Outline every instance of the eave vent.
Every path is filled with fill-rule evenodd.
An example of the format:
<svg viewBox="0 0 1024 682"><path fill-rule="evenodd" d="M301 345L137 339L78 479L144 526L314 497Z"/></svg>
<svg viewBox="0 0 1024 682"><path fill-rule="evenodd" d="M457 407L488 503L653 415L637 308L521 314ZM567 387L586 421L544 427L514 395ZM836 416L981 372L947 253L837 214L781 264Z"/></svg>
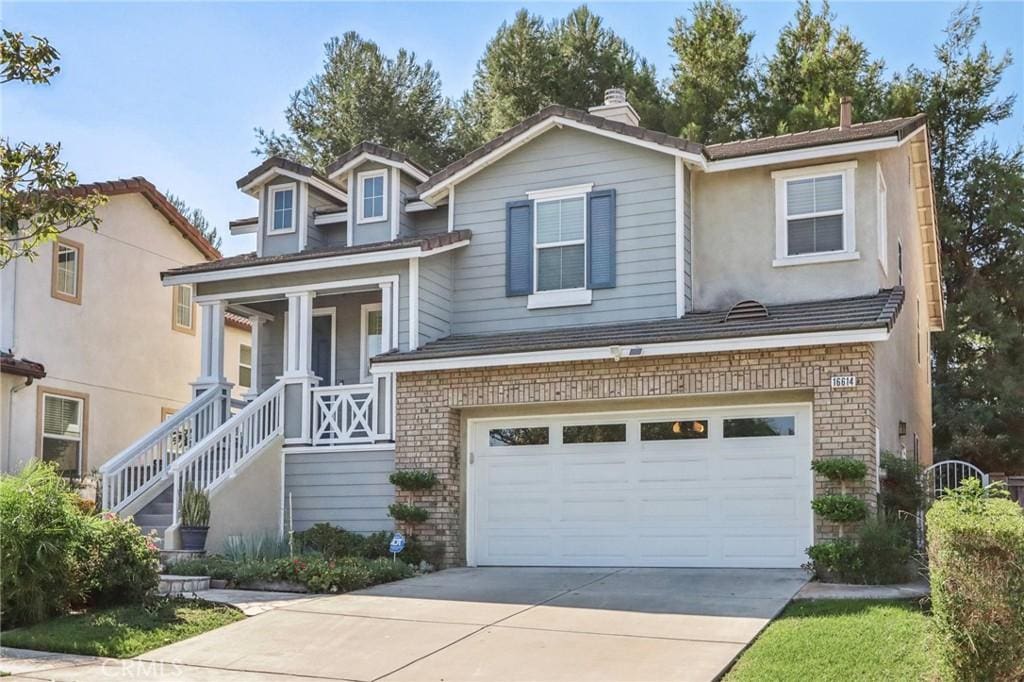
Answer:
<svg viewBox="0 0 1024 682"><path fill-rule="evenodd" d="M753 300L744 300L733 305L725 315L723 322L755 320L760 320L769 319L769 314L767 308L760 302Z"/></svg>

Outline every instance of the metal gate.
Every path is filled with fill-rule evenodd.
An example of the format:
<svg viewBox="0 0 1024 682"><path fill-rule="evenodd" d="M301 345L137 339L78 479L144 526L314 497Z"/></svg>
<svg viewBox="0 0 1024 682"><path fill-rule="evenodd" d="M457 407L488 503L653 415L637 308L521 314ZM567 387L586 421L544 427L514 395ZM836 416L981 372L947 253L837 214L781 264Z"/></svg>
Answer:
<svg viewBox="0 0 1024 682"><path fill-rule="evenodd" d="M922 481L925 493L928 498L929 503L943 496L945 490L959 487L964 479L971 477L978 478L984 486L989 484L989 476L976 466L968 462L960 460L945 460L933 464L922 472Z"/></svg>

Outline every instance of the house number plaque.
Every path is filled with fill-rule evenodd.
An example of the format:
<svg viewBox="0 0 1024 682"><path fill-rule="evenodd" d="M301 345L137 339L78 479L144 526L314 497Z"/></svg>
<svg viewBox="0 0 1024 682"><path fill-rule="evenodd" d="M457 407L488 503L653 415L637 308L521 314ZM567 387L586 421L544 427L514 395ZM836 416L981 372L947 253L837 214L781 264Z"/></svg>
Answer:
<svg viewBox="0 0 1024 682"><path fill-rule="evenodd" d="M831 377L831 387L837 389L855 387L857 384L856 376L852 375L839 375Z"/></svg>

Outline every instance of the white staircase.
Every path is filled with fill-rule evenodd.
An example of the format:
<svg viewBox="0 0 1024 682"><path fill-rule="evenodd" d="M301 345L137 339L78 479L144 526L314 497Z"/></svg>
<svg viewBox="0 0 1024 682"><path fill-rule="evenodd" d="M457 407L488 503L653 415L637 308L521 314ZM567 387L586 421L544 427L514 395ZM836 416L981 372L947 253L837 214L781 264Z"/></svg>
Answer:
<svg viewBox="0 0 1024 682"><path fill-rule="evenodd" d="M284 383L278 382L233 415L229 415L229 403L225 393L211 390L201 395L137 443L101 467L103 507L120 515L133 515L146 533L153 528L165 539L164 549L173 549L182 497L190 485L212 496L218 487L231 478L258 455L263 448L284 432Z"/></svg>

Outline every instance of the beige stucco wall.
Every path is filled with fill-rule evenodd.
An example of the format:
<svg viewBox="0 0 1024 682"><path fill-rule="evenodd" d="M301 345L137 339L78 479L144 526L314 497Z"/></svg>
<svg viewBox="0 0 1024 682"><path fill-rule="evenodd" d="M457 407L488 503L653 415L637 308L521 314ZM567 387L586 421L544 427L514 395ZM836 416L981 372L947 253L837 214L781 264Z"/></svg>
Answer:
<svg viewBox="0 0 1024 682"><path fill-rule="evenodd" d="M230 536L257 537L276 535L280 532L283 476L282 462L283 450L281 439L276 439L255 455L253 460L236 475L214 490L210 497L211 514L210 526L206 546L207 552L216 553L221 551Z"/></svg>
<svg viewBox="0 0 1024 682"><path fill-rule="evenodd" d="M799 163L711 173L693 173L693 259L694 309L725 309L740 300L752 298L767 304L852 296L875 293L880 285L877 261L875 166L875 153L847 157L838 157ZM856 159L855 180L855 247L861 258L853 261L782 266L772 266L776 255L775 180L770 176L773 171L791 168L806 168ZM827 285L827 294L823 294L823 285Z"/></svg>
<svg viewBox="0 0 1024 682"><path fill-rule="evenodd" d="M227 379L233 385L232 398L243 398L249 389L239 384L240 362L241 345L251 345L251 335L249 330L245 330L225 324L224 372Z"/></svg>
<svg viewBox="0 0 1024 682"><path fill-rule="evenodd" d="M898 285L897 242L902 239L905 301L889 342L878 344L876 358L879 443L881 449L899 453L905 448L907 455L913 457L914 433L919 437L920 462L927 464L933 460L932 443L932 408L929 325L924 280L922 241L917 225L916 210L911 185L909 157L910 145L879 153L878 160L887 187L888 269L886 273L876 257L874 265L885 287ZM898 434L899 421L907 422L907 435L902 440ZM920 363L917 357L920 342Z"/></svg>
<svg viewBox="0 0 1024 682"><path fill-rule="evenodd" d="M19 260L3 278L2 303L14 325L3 335L15 354L44 364L48 376L16 394L8 407L13 428L0 439L0 462L5 470L13 470L37 452L37 402L40 388L54 388L88 395L88 415L85 472L91 471L160 423L162 408L178 409L191 398L190 384L199 374L200 326L197 314L195 335L171 330L173 289L162 286L159 275L162 270L202 260L203 256L139 194L113 196L98 212L102 222L98 231L75 229L64 236L83 245L81 304L70 303L51 297L52 244L45 246L36 261ZM6 432L7 416L0 420Z"/></svg>

